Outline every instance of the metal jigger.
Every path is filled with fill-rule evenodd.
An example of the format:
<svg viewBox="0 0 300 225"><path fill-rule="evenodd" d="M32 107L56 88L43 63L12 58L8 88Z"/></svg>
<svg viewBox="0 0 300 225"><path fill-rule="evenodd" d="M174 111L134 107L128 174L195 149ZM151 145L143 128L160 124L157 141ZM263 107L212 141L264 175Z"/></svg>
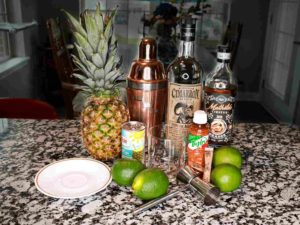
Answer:
<svg viewBox="0 0 300 225"><path fill-rule="evenodd" d="M210 184L203 182L201 179L197 178L198 174L195 174L189 166L186 166L179 170L179 171L177 175L177 181L180 181L186 184L181 188L157 199L152 200L137 208L133 211L133 215L137 215L144 211L153 207L176 196L181 192L185 191L187 189L191 189L193 190L204 199L204 204L209 205L214 204L218 202L217 199L220 193L218 188Z"/></svg>
<svg viewBox="0 0 300 225"><path fill-rule="evenodd" d="M189 188L193 190L204 199L204 204L209 205L215 204L219 201L216 199L218 199L220 192L218 188L208 183L206 183L199 178L193 171L189 166L185 166L178 172L177 176L177 180L187 184L189 184Z"/></svg>

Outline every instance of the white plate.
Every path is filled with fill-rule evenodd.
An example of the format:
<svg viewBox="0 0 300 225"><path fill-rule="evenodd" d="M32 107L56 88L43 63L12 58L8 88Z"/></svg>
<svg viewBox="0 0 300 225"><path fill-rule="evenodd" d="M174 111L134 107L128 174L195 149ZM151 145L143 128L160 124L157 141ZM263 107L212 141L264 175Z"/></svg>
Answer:
<svg viewBox="0 0 300 225"><path fill-rule="evenodd" d="M58 161L50 164L41 169L36 175L35 180L35 184L38 190L44 194L51 197L60 198L79 198L89 196L98 192L102 190L107 187L110 183L112 179L110 169L108 166L101 162L92 159L82 158L72 158Z"/></svg>

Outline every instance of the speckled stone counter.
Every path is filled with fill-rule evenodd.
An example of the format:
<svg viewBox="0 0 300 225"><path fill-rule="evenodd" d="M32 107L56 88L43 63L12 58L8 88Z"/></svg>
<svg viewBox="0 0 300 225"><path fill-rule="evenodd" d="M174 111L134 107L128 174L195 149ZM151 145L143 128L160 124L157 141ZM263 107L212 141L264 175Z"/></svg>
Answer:
<svg viewBox="0 0 300 225"><path fill-rule="evenodd" d="M299 128L292 128L283 125L267 124L238 124L235 130L234 145L242 150L245 161L243 165L243 183L241 188L232 193L221 195L221 205L211 206L203 206L202 200L189 191L183 193L167 202L160 205L135 217L130 212L135 208L143 203L131 194L130 188L120 187L113 182L109 185L107 189L92 196L80 199L66 200L48 197L39 192L34 185L35 174L44 166L54 161L74 157L89 157L81 143L78 121L59 121L9 120L9 132L0 135L0 224L95 224L299 224L300 218L300 132ZM173 190L176 188L173 184L169 190Z"/></svg>

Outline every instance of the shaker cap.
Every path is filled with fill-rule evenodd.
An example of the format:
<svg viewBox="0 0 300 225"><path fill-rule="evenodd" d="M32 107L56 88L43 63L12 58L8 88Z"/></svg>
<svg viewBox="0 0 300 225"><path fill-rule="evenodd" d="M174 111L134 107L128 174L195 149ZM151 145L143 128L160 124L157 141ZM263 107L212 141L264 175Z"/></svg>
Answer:
<svg viewBox="0 0 300 225"><path fill-rule="evenodd" d="M193 122L197 124L206 124L207 122L207 116L206 112L201 110L198 110L194 112Z"/></svg>
<svg viewBox="0 0 300 225"><path fill-rule="evenodd" d="M163 65L158 59L157 61L156 41L152 38L143 38L140 43L139 48L139 58L133 61L127 78L128 82L128 87L137 89L141 88L140 84L138 88L136 86L137 83L157 83L161 82L166 83L167 80Z"/></svg>
<svg viewBox="0 0 300 225"><path fill-rule="evenodd" d="M139 48L139 59L150 60L156 59L157 58L156 45L156 41L152 38L143 38L140 43Z"/></svg>

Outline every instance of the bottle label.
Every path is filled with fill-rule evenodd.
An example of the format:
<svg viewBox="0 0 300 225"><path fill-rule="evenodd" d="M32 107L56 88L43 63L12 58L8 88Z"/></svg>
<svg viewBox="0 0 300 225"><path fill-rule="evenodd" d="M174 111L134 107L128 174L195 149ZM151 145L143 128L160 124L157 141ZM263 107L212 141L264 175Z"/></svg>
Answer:
<svg viewBox="0 0 300 225"><path fill-rule="evenodd" d="M206 144L208 140L208 136L200 136L189 134L188 137L188 148L191 150L195 150L201 148L202 148L202 146Z"/></svg>
<svg viewBox="0 0 300 225"><path fill-rule="evenodd" d="M205 92L205 107L208 117L208 122L210 126L210 130L209 137L210 141L214 143L226 143L230 141L232 133L233 111L234 103L235 99L230 93L226 94L221 94L213 92Z"/></svg>
<svg viewBox="0 0 300 225"><path fill-rule="evenodd" d="M222 52L218 52L217 55L217 59L226 60L230 60L231 56L231 54L230 53Z"/></svg>
<svg viewBox="0 0 300 225"><path fill-rule="evenodd" d="M183 139L186 133L187 126L192 123L193 115L194 111L199 110L201 102L201 92L202 88L200 84L185 84L169 83L168 88L168 102L167 119L167 123L170 127L167 134L173 140L175 140L175 147L178 151L182 149L182 145Z"/></svg>
<svg viewBox="0 0 300 225"><path fill-rule="evenodd" d="M188 139L187 153L188 161L188 165L192 168L200 172L203 172L204 170L204 165L205 149L208 145L208 140L209 136L203 136L193 135L190 133L189 132Z"/></svg>

